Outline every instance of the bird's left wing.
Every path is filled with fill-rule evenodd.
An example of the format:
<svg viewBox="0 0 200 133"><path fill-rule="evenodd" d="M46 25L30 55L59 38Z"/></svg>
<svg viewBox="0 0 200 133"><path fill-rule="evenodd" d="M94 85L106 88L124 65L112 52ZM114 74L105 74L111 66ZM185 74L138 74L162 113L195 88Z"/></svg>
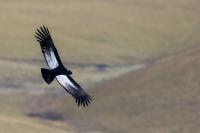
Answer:
<svg viewBox="0 0 200 133"><path fill-rule="evenodd" d="M78 83L75 82L71 76L61 75L57 75L59 76L56 76L57 81L62 85L60 86L64 86L62 87L75 98L76 102L78 105L78 106L82 105L83 107L88 106L88 105L92 100L91 96L86 93L78 84Z"/></svg>
<svg viewBox="0 0 200 133"><path fill-rule="evenodd" d="M50 34L49 29L44 26L42 27L39 28L41 29L37 29L35 37L36 37L36 40L40 43L41 49L48 66L49 66L50 69L53 69L57 67L62 64L62 63L58 54L57 49L56 49Z"/></svg>

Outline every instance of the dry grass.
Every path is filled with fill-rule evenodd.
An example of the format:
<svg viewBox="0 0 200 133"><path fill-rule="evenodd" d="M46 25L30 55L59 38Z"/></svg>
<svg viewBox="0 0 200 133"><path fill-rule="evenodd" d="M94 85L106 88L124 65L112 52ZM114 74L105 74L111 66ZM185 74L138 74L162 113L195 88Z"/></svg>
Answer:
<svg viewBox="0 0 200 133"><path fill-rule="evenodd" d="M40 49L33 36L35 29L42 24L49 26L63 61L69 64L108 64L112 65L121 64L133 64L144 61L162 57L182 49L188 48L198 44L200 40L199 35L200 12L199 7L199 1L193 0L173 0L168 1L160 0L123 0L125 1L114 0L103 1L97 0L68 0L64 1L42 0L18 0L14 1L8 0L0 0L0 38L1 42L0 49L0 58L5 60L0 62L1 69L0 84L0 89L11 88L38 90L42 88L50 88L45 84L41 78L38 64L33 61L43 60ZM199 63L199 48L192 50L185 54L174 57L165 62L140 71L131 73L124 77L108 82L104 85L93 90L89 90L94 97L94 102L89 108L85 109L77 108L70 96L51 95L38 97L34 96L32 99L31 96L10 94L0 96L0 132L7 133L13 133L56 132L60 133L65 132L62 126L49 125L35 119L31 119L24 116L28 109L21 108L25 100L32 105L31 111L36 112L51 110L63 114L66 119L71 123L77 127L76 131L99 131L119 133L130 132L143 133L167 132L183 133L192 132L194 133L199 131L198 113L199 93ZM102 74L94 68L77 68L73 70L79 81L83 83L87 86L92 82L107 80L107 76L114 77L129 70L129 66L126 68L116 68ZM18 59L19 63L6 61L8 59ZM51 88L57 88L58 84L52 84ZM68 131L73 131L69 125Z"/></svg>
<svg viewBox="0 0 200 133"><path fill-rule="evenodd" d="M84 1L76 0L75 1L69 0L65 1L61 0L57 1L52 0L48 1L31 0L31 1L20 0L14 1L1 0L0 9L1 7L0 18L1 22L0 31L1 31L0 36L1 43L0 50L0 57L24 59L34 60L42 58L40 50L33 36L35 29L42 24L49 26L58 48L64 60L68 62L77 63L96 63L111 64L116 63L129 64L148 59L156 58L162 55L168 54L178 49L197 44L200 41L199 36L199 25L200 21L199 12L199 2L194 0L189 1L185 0L166 1L162 0L154 0L150 2L147 0L142 0L108 1L88 0Z"/></svg>
<svg viewBox="0 0 200 133"><path fill-rule="evenodd" d="M31 97L31 95L24 93L13 94L9 93L1 93L0 96L1 115L0 116L0 132L5 133L14 133L12 132L19 133L74 133L73 128L71 127L67 124L65 124L57 122L45 122L40 120L28 118L27 116L24 116L25 110L27 110L27 108L21 106L24 104L24 100L25 101Z"/></svg>
<svg viewBox="0 0 200 133"><path fill-rule="evenodd" d="M93 104L88 108L85 109L77 108L71 98L66 96L60 96L47 95L37 99L36 105L40 100L46 98L39 104L40 110L31 110L38 112L51 110L56 112L59 111L64 114L67 120L69 120L81 130L98 130L111 133L161 133L190 133L188 132L198 133L200 129L199 126L199 106L200 98L199 100L200 75L199 71L200 67L200 60L199 55L200 47L196 47L165 59L165 60L152 65L148 68L133 72L122 77L105 83L105 84L90 91L94 98Z"/></svg>

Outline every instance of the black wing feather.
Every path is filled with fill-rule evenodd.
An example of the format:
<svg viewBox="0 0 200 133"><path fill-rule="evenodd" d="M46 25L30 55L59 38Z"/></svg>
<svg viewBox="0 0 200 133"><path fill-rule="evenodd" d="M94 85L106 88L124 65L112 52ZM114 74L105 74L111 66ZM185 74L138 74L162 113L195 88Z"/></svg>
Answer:
<svg viewBox="0 0 200 133"><path fill-rule="evenodd" d="M68 84L68 88L70 88L68 92L75 98L76 103L78 103L78 106L82 105L83 107L88 106L88 104L92 101L92 97L86 93L83 89L79 88L80 89L76 89L69 85Z"/></svg>
<svg viewBox="0 0 200 133"><path fill-rule="evenodd" d="M78 105L79 106L83 106L83 107L87 106L91 103L92 99L92 97L83 90L78 84L78 83L75 82L70 76L66 76L74 85L75 86L77 87L75 88L69 84L63 83L63 84L58 80L60 79L57 79L61 86L70 94L74 97L75 101Z"/></svg>
<svg viewBox="0 0 200 133"><path fill-rule="evenodd" d="M44 27L40 27L35 33L35 36L36 40L40 43L41 49L45 59L49 67L52 69L50 65L50 63L52 63L56 61L57 61L59 65L62 65L62 63L58 54L57 50L51 37L51 35L47 27L43 26ZM46 58L45 54L49 56L51 59L52 60L47 60L47 56ZM53 52L54 56L52 58L51 56L51 52Z"/></svg>
<svg viewBox="0 0 200 133"><path fill-rule="evenodd" d="M51 69L55 69L51 67L53 66L52 64L56 62L57 63L60 65L62 65L62 63L58 54L57 50L54 45L53 41L51 37L51 35L47 27L43 26L38 29L37 30L35 33L35 37L36 39L40 44L42 52L48 65ZM69 84L63 84L57 79L58 81L64 89L74 97L76 102L78 105L79 106L84 106L82 107L88 106L89 102L90 104L92 100L92 97L85 92L71 77L66 75L68 79L72 82L73 86L72 86ZM52 54L53 51L53 56Z"/></svg>

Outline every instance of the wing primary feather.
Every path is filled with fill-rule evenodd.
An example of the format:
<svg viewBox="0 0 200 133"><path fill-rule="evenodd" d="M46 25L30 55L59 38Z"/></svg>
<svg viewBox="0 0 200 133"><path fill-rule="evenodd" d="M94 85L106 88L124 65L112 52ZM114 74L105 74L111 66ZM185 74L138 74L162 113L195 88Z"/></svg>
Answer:
<svg viewBox="0 0 200 133"><path fill-rule="evenodd" d="M48 28L46 28L46 30L49 36L51 37L51 35Z"/></svg>
<svg viewBox="0 0 200 133"><path fill-rule="evenodd" d="M90 103L89 97L87 97L87 104Z"/></svg>
<svg viewBox="0 0 200 133"><path fill-rule="evenodd" d="M79 105L78 105L79 107L82 103L81 98L77 98L79 99Z"/></svg>
<svg viewBox="0 0 200 133"><path fill-rule="evenodd" d="M45 32L43 28L40 26L40 30L47 40L48 37Z"/></svg>
<svg viewBox="0 0 200 133"><path fill-rule="evenodd" d="M90 102L89 99L87 99L87 107Z"/></svg>
<svg viewBox="0 0 200 133"><path fill-rule="evenodd" d="M91 96L88 96L87 101L89 102L87 103L91 103L92 99Z"/></svg>
<svg viewBox="0 0 200 133"><path fill-rule="evenodd" d="M47 34L44 24L43 26L43 30L47 37L49 37L48 32Z"/></svg>
<svg viewBox="0 0 200 133"><path fill-rule="evenodd" d="M48 33L48 28L46 28L43 24L43 27L48 37L51 39L51 36L49 32Z"/></svg>
<svg viewBox="0 0 200 133"><path fill-rule="evenodd" d="M84 98L83 97L81 98L82 102L81 104L83 107L84 103Z"/></svg>
<svg viewBox="0 0 200 133"><path fill-rule="evenodd" d="M37 38L38 36L41 40L45 40L44 39L39 33L35 32L37 34Z"/></svg>
<svg viewBox="0 0 200 133"><path fill-rule="evenodd" d="M88 106L88 98L86 96L85 105Z"/></svg>
<svg viewBox="0 0 200 133"><path fill-rule="evenodd" d="M84 97L81 97L81 101L82 101L81 105L84 105L85 99L84 101Z"/></svg>
<svg viewBox="0 0 200 133"><path fill-rule="evenodd" d="M42 32L38 29L37 30L38 34L40 34L44 39L45 37Z"/></svg>
<svg viewBox="0 0 200 133"><path fill-rule="evenodd" d="M41 30L45 37L48 39L48 34L46 34L45 29L44 31L43 27L40 27Z"/></svg>
<svg viewBox="0 0 200 133"><path fill-rule="evenodd" d="M89 94L89 98L92 102L92 98Z"/></svg>
<svg viewBox="0 0 200 133"><path fill-rule="evenodd" d="M81 102L81 98L79 98L79 105L80 107L82 100Z"/></svg>
<svg viewBox="0 0 200 133"><path fill-rule="evenodd" d="M87 95L86 102L86 106L88 106L88 102L89 102L88 96Z"/></svg>
<svg viewBox="0 0 200 133"><path fill-rule="evenodd" d="M39 33L35 32L36 35L33 35L36 37L42 39L38 34Z"/></svg>
<svg viewBox="0 0 200 133"><path fill-rule="evenodd" d="M86 95L85 99L85 103L87 106L87 102L88 100Z"/></svg>
<svg viewBox="0 0 200 133"><path fill-rule="evenodd" d="M87 106L87 95L85 101L85 106Z"/></svg>
<svg viewBox="0 0 200 133"><path fill-rule="evenodd" d="M37 36L35 36L38 42L39 40L39 42L43 40L39 37Z"/></svg>
<svg viewBox="0 0 200 133"><path fill-rule="evenodd" d="M84 95L83 102L83 107L85 107L85 97Z"/></svg>
<svg viewBox="0 0 200 133"><path fill-rule="evenodd" d="M78 98L78 106L80 106L80 98Z"/></svg>
<svg viewBox="0 0 200 133"><path fill-rule="evenodd" d="M47 39L39 29L37 29L38 34L36 35L40 35L43 39Z"/></svg>
<svg viewBox="0 0 200 133"><path fill-rule="evenodd" d="M90 98L92 97L87 94L86 95L80 96L75 95L76 101L78 104L78 106L82 105L84 107L88 106L89 102L90 104L92 99Z"/></svg>
<svg viewBox="0 0 200 133"><path fill-rule="evenodd" d="M82 105L82 99L79 97L78 99L80 100L80 104L78 105Z"/></svg>

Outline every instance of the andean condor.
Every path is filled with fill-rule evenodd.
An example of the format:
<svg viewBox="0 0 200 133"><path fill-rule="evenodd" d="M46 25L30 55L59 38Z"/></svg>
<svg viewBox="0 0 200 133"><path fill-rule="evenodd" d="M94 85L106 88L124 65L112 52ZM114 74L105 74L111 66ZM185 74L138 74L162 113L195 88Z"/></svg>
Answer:
<svg viewBox="0 0 200 133"><path fill-rule="evenodd" d="M71 71L65 68L61 61L56 48L54 44L49 31L47 27L43 26L35 32L36 34L35 36L37 41L40 43L41 49L48 66L50 69L41 68L41 71L43 79L49 84L56 78L57 80L64 89L75 98L75 100L78 105L82 105L83 107L88 106L88 105L92 100L91 96L87 94L77 82L70 76L72 73Z"/></svg>

